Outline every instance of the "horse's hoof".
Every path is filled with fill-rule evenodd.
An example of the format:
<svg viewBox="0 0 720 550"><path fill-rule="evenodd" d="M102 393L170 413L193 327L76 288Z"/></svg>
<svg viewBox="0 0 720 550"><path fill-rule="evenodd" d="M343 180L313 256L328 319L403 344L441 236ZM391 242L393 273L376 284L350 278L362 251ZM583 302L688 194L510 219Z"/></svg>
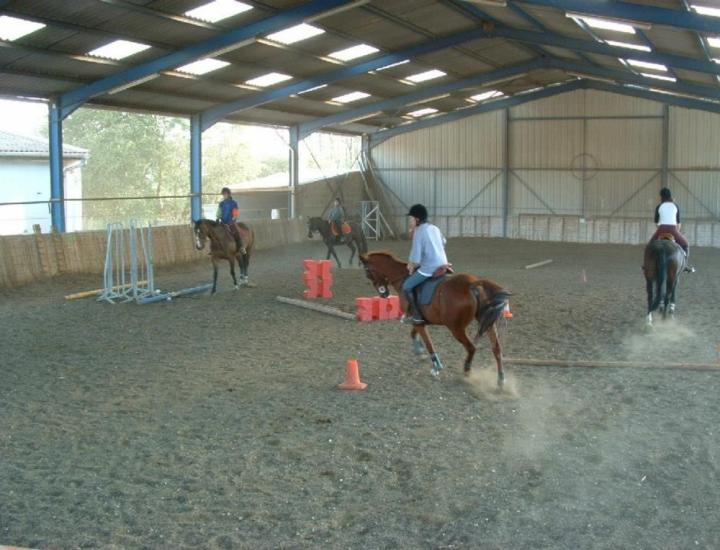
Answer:
<svg viewBox="0 0 720 550"><path fill-rule="evenodd" d="M240 287L238 285L234 285L234 290L237 290L235 291L239 290Z"/></svg>
<svg viewBox="0 0 720 550"><path fill-rule="evenodd" d="M434 379L438 379L440 374L440 370L433 368L430 373L432 378Z"/></svg>

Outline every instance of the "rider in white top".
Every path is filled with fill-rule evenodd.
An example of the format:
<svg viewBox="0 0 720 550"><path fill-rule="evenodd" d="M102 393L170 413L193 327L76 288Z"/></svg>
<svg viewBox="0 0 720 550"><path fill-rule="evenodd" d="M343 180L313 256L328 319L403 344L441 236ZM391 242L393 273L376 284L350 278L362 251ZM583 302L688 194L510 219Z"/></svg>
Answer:
<svg viewBox="0 0 720 550"><path fill-rule="evenodd" d="M652 241L664 234L668 234L672 235L676 243L684 250L686 255L686 264L685 271L694 273L695 269L687 263L689 256L689 244L687 240L680 231L681 225L680 210L677 204L673 201L671 191L667 187L660 190L661 202L657 207L655 211L655 222L658 226L656 231L651 240Z"/></svg>

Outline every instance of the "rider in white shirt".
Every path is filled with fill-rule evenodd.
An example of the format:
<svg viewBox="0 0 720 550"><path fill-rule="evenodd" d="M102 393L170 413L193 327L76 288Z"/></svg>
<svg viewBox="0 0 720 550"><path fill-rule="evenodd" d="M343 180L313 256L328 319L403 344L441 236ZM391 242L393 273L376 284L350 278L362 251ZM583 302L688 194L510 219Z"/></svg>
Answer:
<svg viewBox="0 0 720 550"><path fill-rule="evenodd" d="M426 207L421 204L416 204L411 207L408 215L414 228L413 233L413 241L408 266L408 270L411 275L404 282L402 288L404 296L408 303L412 324L421 324L425 322L417 306L413 289L428 279L432 277L437 269L449 265L444 247L445 240L438 227L427 222L428 214Z"/></svg>
<svg viewBox="0 0 720 550"><path fill-rule="evenodd" d="M678 245L685 251L686 259L689 259L689 244L687 240L680 231L681 226L680 211L678 205L673 201L671 192L669 188L662 188L660 192L661 202L656 208L655 213L655 222L658 226L656 231L650 240L652 241L658 238L663 234L668 234L672 235ZM693 272L696 270L686 262L685 272Z"/></svg>

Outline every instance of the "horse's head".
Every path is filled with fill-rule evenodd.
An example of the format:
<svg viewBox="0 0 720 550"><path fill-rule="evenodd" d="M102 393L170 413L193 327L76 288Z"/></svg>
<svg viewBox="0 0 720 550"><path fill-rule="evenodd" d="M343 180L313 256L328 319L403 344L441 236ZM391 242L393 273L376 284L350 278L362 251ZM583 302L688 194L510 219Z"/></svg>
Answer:
<svg viewBox="0 0 720 550"><path fill-rule="evenodd" d="M308 238L313 238L314 233L320 231L320 228L323 221L321 218L315 217L310 217L308 220Z"/></svg>
<svg viewBox="0 0 720 550"><path fill-rule="evenodd" d="M362 254L358 257L364 268L366 276L371 282L380 296L384 298L388 297L390 293L390 285L398 287L407 274L405 265L391 254L386 252L372 252L367 254Z"/></svg>
<svg viewBox="0 0 720 550"><path fill-rule="evenodd" d="M205 246L209 231L208 226L208 220L201 219L193 222L193 230L195 238L195 246L197 250L203 250Z"/></svg>

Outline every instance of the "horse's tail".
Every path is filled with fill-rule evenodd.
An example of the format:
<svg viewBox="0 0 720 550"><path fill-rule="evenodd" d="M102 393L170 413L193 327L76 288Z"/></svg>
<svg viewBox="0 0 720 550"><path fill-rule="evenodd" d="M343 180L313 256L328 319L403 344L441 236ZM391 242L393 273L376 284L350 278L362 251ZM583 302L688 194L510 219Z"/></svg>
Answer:
<svg viewBox="0 0 720 550"><path fill-rule="evenodd" d="M666 284L668 265L668 252L666 246L661 246L657 248L656 265L656 293L650 309L651 312L656 310L659 306L662 300L663 290Z"/></svg>
<svg viewBox="0 0 720 550"><path fill-rule="evenodd" d="M509 291L492 282L485 280L480 280L472 283L470 288L477 301L476 318L479 324L478 336L482 335L494 325L500 318L511 294ZM482 291L477 287L482 287Z"/></svg>

